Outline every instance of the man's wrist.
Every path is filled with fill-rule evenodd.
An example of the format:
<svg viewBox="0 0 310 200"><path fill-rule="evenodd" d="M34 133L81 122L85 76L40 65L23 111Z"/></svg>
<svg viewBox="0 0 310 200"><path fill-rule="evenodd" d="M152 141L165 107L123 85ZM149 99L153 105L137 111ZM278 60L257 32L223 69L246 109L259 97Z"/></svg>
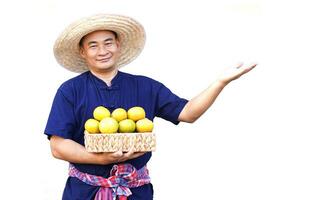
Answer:
<svg viewBox="0 0 310 200"><path fill-rule="evenodd" d="M96 164L102 165L106 165L107 163L107 161L104 155L102 154L104 153L93 153L89 152L91 159L92 160L91 163Z"/></svg>
<svg viewBox="0 0 310 200"><path fill-rule="evenodd" d="M229 83L230 82L226 81L220 79L216 79L218 80L214 81L213 85L215 85L215 86L223 89L225 86L229 84Z"/></svg>

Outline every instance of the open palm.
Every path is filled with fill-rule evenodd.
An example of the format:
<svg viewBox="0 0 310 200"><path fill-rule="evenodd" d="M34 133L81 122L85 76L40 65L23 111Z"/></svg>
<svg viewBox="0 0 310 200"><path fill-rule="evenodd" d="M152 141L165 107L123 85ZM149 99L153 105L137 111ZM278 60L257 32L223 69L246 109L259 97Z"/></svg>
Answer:
<svg viewBox="0 0 310 200"><path fill-rule="evenodd" d="M240 64L239 65L232 67L231 67L227 69L220 75L219 80L220 81L227 84L232 81L239 78L241 76L246 73L250 71L258 65L256 64L246 65Z"/></svg>

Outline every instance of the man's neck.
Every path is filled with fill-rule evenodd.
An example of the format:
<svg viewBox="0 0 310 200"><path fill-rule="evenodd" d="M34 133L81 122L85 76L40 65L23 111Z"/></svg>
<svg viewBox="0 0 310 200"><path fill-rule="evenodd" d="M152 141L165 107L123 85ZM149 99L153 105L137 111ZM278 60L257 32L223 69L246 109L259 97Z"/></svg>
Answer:
<svg viewBox="0 0 310 200"><path fill-rule="evenodd" d="M108 85L106 86L111 86L111 82L112 80L116 75L118 73L118 69L116 68L114 68L114 69L106 71L98 71L90 70L93 75L94 75L105 82Z"/></svg>

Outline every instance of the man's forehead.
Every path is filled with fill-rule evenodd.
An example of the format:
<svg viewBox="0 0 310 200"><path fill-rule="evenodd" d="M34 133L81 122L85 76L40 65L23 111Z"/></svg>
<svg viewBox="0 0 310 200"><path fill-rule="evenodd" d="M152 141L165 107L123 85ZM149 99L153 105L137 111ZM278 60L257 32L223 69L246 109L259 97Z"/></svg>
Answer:
<svg viewBox="0 0 310 200"><path fill-rule="evenodd" d="M108 40L118 40L118 37L116 32L109 30L98 30L91 32L82 37L82 38L79 43L79 46L82 47L85 43L89 45L90 43L101 42Z"/></svg>
<svg viewBox="0 0 310 200"><path fill-rule="evenodd" d="M84 36L84 39L99 37L105 37L109 38L107 37L112 38L110 37L116 38L116 33L112 31L108 30L98 30L91 32Z"/></svg>

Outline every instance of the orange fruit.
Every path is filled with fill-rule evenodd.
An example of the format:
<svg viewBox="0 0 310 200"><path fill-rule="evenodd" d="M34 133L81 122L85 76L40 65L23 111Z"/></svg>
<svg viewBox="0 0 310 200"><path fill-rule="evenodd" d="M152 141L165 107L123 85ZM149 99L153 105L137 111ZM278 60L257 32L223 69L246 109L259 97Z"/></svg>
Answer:
<svg viewBox="0 0 310 200"><path fill-rule="evenodd" d="M119 122L119 132L124 133L130 133L135 131L135 129L136 125L134 121L130 119L126 119Z"/></svg>
<svg viewBox="0 0 310 200"><path fill-rule="evenodd" d="M102 106L99 106L95 108L93 112L93 115L96 120L101 121L103 119L107 117L110 117L110 111L106 108Z"/></svg>
<svg viewBox="0 0 310 200"><path fill-rule="evenodd" d="M145 114L145 110L141 107L135 106L137 107L133 107L129 109L127 113L128 115L128 119L132 119L133 121L137 121L141 119L145 118L146 112Z"/></svg>
<svg viewBox="0 0 310 200"><path fill-rule="evenodd" d="M112 113L111 116L119 122L123 120L127 119L127 113L125 109L121 108L119 108L115 109Z"/></svg>
<svg viewBox="0 0 310 200"><path fill-rule="evenodd" d="M119 125L117 121L113 118L111 117L107 117L103 119L102 119L99 124L99 129L101 133L116 133L118 129Z"/></svg>
<svg viewBox="0 0 310 200"><path fill-rule="evenodd" d="M146 132L152 132L154 125L152 121L146 118L139 120L136 122L136 128L137 132L141 132L139 133Z"/></svg>
<svg viewBox="0 0 310 200"><path fill-rule="evenodd" d="M84 127L87 132L90 133L97 133L101 132L99 130L99 121L98 121L94 119L88 119L85 123Z"/></svg>

